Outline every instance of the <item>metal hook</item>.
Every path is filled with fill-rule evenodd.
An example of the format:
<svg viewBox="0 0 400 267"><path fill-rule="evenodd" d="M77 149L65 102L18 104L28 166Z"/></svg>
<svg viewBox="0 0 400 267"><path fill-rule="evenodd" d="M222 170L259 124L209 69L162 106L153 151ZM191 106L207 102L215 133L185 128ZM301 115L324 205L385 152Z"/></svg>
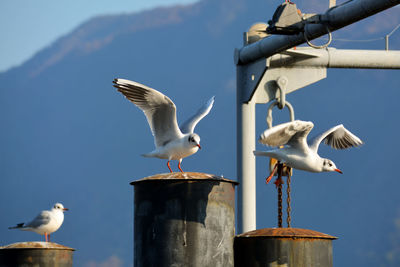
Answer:
<svg viewBox="0 0 400 267"><path fill-rule="evenodd" d="M269 128L273 127L272 126L272 110L274 106L279 105L279 103L278 101L274 101L273 104L272 102L268 108L268 111L266 120ZM289 110L290 116L290 120L293 121L294 121L295 118L293 106L287 101L285 101L285 105Z"/></svg>

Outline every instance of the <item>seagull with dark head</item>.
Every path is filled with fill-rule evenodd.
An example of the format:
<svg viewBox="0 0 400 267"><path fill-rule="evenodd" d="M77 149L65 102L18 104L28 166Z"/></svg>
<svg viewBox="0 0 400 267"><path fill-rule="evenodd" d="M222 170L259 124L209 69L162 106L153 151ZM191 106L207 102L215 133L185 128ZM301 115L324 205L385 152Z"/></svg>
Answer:
<svg viewBox="0 0 400 267"><path fill-rule="evenodd" d="M214 102L214 96L199 109L197 113L192 116L179 127L176 118L176 107L172 100L160 92L149 87L133 81L122 79L115 79L113 82L115 87L129 100L142 110L146 117L154 138L155 146L155 150L141 156L148 157L154 157L168 160L167 165L171 173L170 160L179 160L178 167L182 173L181 165L182 159L195 153L201 148L200 143L200 138L198 134L194 133L194 129L198 122L210 112Z"/></svg>
<svg viewBox="0 0 400 267"><path fill-rule="evenodd" d="M26 231L32 231L41 235L45 235L45 241L48 242L50 241L50 234L58 230L61 226L63 222L64 218L64 212L68 210L68 209L64 207L61 203L55 203L51 210L45 210L40 213L31 221L27 223L20 223L13 227L9 227L9 229L18 229Z"/></svg>
<svg viewBox="0 0 400 267"><path fill-rule="evenodd" d="M326 172L335 171L341 173L343 172L336 167L335 163L331 159L321 158L318 154L318 147L323 140L326 144L336 149L344 149L361 145L363 142L356 136L349 131L342 125L338 125L316 136L307 143L307 137L314 125L312 122L296 120L291 122L281 124L268 129L262 133L259 139L260 143L270 146L283 146L282 148L266 151L254 151L254 156L264 156L277 159L280 163L284 163L288 166L293 168L311 172ZM267 179L268 183L274 174L276 167Z"/></svg>

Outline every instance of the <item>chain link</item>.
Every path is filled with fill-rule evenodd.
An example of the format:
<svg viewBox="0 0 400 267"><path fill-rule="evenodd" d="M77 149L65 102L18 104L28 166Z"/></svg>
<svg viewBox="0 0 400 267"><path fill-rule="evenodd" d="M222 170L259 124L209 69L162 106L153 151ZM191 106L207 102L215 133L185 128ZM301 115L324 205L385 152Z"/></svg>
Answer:
<svg viewBox="0 0 400 267"><path fill-rule="evenodd" d="M287 227L290 228L291 226L291 194L290 196L291 190L291 173L289 170L287 173ZM288 169L290 169L289 166Z"/></svg>
<svg viewBox="0 0 400 267"><path fill-rule="evenodd" d="M290 197L291 189L291 178L292 170L290 167L283 164L278 161L275 164L274 159L270 158L270 172L271 172L266 181L268 183L269 181L274 175L275 166L277 165L277 171L278 177L275 182L278 192L278 227L282 229L282 185L283 183L282 176L287 176L287 224L289 229L291 226L291 195ZM291 104L287 101L285 99L287 80L287 78L283 76L278 78L277 83L277 88L280 92L280 98L271 103L267 111L267 116L266 120L269 128L272 128L272 109L276 104L281 109L286 106L289 110L290 116L290 120L294 122L294 110Z"/></svg>
<svg viewBox="0 0 400 267"><path fill-rule="evenodd" d="M278 227L281 228L282 228L282 181L281 183L282 176L283 166L282 164L278 162L278 177L276 183L277 188L278 192Z"/></svg>
<svg viewBox="0 0 400 267"><path fill-rule="evenodd" d="M282 211L283 207L282 206L283 199L282 186L283 182L282 179L284 166L286 169L286 171L284 175L287 176L287 201L286 199L287 205L287 217L286 221L287 223L287 227L290 228L291 226L291 168L284 165L278 162L277 164L278 168L277 173L278 173L278 177L275 182L277 188L278 194L278 227L281 228L283 227L282 219L283 215Z"/></svg>

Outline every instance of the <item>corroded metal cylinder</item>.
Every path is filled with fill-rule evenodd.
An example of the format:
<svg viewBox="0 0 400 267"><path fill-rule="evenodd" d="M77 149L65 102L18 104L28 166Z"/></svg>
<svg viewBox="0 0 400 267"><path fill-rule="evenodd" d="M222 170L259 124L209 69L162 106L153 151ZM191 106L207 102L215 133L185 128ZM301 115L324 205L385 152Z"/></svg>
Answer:
<svg viewBox="0 0 400 267"><path fill-rule="evenodd" d="M332 240L336 239L336 237L310 230L294 228L266 228L241 234L235 237L234 251L235 255L235 267L277 266L296 267L333 267Z"/></svg>
<svg viewBox="0 0 400 267"><path fill-rule="evenodd" d="M74 249L51 242L20 242L1 247L0 248L0 267L38 267L36 266L45 267L72 267L73 262L72 258Z"/></svg>
<svg viewBox="0 0 400 267"><path fill-rule="evenodd" d="M184 173L171 173L152 176L131 183L134 187L134 267L188 266L199 267L225 267L234 266L233 243L235 232L235 188L236 182L209 174L188 172Z"/></svg>

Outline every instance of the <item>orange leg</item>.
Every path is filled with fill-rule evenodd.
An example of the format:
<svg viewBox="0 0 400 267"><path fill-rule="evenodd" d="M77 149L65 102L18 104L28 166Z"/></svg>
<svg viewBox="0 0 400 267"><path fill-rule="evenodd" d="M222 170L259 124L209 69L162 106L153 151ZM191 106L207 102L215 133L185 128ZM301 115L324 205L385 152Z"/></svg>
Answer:
<svg viewBox="0 0 400 267"><path fill-rule="evenodd" d="M276 163L271 173L269 174L271 175L266 178L266 183L267 185L275 174L279 163L280 162Z"/></svg>
<svg viewBox="0 0 400 267"><path fill-rule="evenodd" d="M48 242L48 235L45 231L45 241Z"/></svg>
<svg viewBox="0 0 400 267"><path fill-rule="evenodd" d="M179 170L182 172L184 171L181 169L181 165L182 159L180 159L178 165Z"/></svg>
<svg viewBox="0 0 400 267"><path fill-rule="evenodd" d="M50 234L48 234L48 242L50 242Z"/></svg>
<svg viewBox="0 0 400 267"><path fill-rule="evenodd" d="M170 167L170 160L169 162L168 160L167 165L171 173L173 172L171 168Z"/></svg>

